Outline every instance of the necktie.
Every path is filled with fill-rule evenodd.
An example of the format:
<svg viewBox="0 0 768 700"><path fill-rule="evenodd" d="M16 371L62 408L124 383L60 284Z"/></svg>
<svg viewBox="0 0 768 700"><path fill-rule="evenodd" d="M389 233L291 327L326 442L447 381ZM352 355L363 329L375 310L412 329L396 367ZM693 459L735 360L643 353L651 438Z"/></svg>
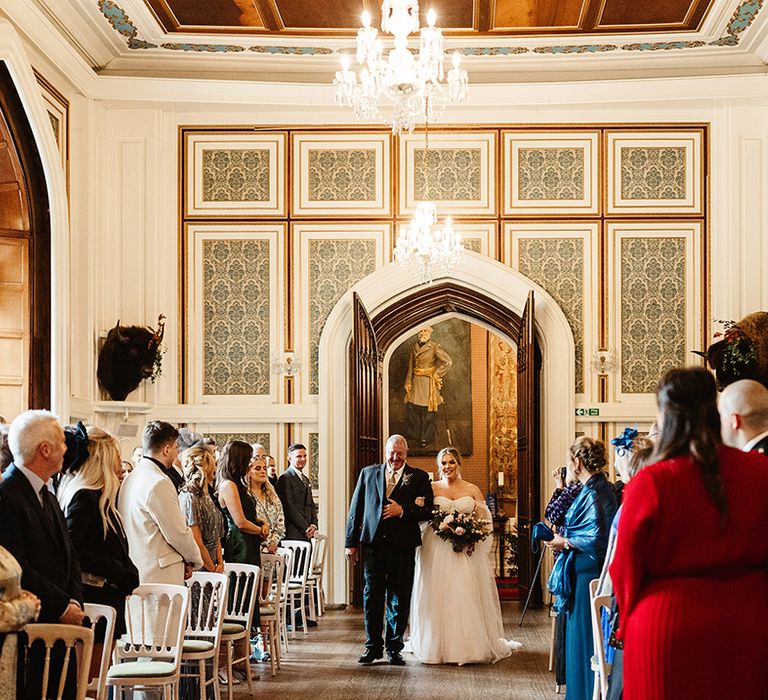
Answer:
<svg viewBox="0 0 768 700"><path fill-rule="evenodd" d="M51 529L58 539L60 536L60 525L49 489L45 485L41 488L40 493L43 510L49 525Z"/></svg>
<svg viewBox="0 0 768 700"><path fill-rule="evenodd" d="M388 470L387 482L386 489L386 497L389 498L394 490L397 484L396 479L396 474L394 470Z"/></svg>

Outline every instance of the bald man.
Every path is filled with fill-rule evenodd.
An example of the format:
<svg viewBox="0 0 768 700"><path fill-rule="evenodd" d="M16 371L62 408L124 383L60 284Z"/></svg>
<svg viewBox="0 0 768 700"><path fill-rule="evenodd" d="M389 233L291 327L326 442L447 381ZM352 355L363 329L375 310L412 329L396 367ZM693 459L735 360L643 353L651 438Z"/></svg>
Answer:
<svg viewBox="0 0 768 700"><path fill-rule="evenodd" d="M768 388L756 381L749 379L744 379L729 385L720 393L719 408L723 440L728 445L746 451L756 451L764 454L768 449Z"/></svg>

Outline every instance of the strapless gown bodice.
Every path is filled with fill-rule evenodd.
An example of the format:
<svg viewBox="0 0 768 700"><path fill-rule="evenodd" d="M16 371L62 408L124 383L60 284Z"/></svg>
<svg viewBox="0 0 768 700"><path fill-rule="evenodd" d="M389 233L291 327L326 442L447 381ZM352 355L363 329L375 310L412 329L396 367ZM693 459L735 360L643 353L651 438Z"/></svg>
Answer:
<svg viewBox="0 0 768 700"><path fill-rule="evenodd" d="M416 568L412 599L410 649L417 659L426 664L454 663L458 664L479 663L494 663L510 655L519 643L505 639L502 616L490 558L491 538L477 544L474 552L470 557L464 552L454 552L450 542L440 539L427 523L422 534L422 546L417 549ZM477 505L473 496L464 496L454 499L436 495L434 505L442 510L469 513L477 510L480 517L491 518L484 505Z"/></svg>
<svg viewBox="0 0 768 700"><path fill-rule="evenodd" d="M453 510L464 513L471 513L475 508L475 499L471 496L462 496L456 499L451 499L444 496L436 496L434 499L434 503L443 510Z"/></svg>

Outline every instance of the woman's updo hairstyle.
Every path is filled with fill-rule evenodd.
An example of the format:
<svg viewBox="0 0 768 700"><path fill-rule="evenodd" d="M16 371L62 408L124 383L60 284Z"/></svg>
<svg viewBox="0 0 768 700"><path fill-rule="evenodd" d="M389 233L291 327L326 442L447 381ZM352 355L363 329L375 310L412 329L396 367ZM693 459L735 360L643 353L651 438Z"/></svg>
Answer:
<svg viewBox="0 0 768 700"><path fill-rule="evenodd" d="M607 454L605 446L603 442L587 436L581 436L573 443L569 449L570 457L574 460L580 460L584 468L589 472L594 474L603 470L607 464Z"/></svg>

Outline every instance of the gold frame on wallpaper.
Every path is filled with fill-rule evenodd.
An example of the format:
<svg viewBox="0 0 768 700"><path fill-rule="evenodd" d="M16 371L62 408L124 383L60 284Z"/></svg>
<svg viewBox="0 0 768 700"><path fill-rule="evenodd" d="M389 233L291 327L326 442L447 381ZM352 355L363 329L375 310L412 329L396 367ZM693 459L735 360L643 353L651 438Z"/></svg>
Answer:
<svg viewBox="0 0 768 700"><path fill-rule="evenodd" d="M704 148L702 131L698 129L667 131L646 131L641 129L623 130L611 130L606 134L605 141L607 178L603 190L605 198L605 210L607 215L624 216L650 215L659 218L678 215L695 217L703 215L704 199ZM685 148L686 178L684 199L625 199L622 194L622 152L624 148L646 147L651 148L659 148L664 146Z"/></svg>
<svg viewBox="0 0 768 700"><path fill-rule="evenodd" d="M325 216L358 218L363 216L376 217L389 217L392 211L391 182L391 138L389 133L371 132L337 133L323 137L315 132L291 132L291 180L292 186L291 215L297 217L321 217ZM302 177L310 152L323 150L333 151L346 150L353 151L357 150L374 151L376 179L374 200L309 200L309 179Z"/></svg>
<svg viewBox="0 0 768 700"><path fill-rule="evenodd" d="M186 152L184 178L184 218L222 219L226 218L253 219L264 217L283 218L287 215L287 167L286 163L287 135L284 131L244 132L240 130L229 132L210 132L200 131L185 131L185 146ZM204 200L202 190L202 153L207 150L227 150L266 150L269 154L270 187L268 200L256 202L243 200L216 202Z"/></svg>
<svg viewBox="0 0 768 700"><path fill-rule="evenodd" d="M310 280L307 256L302 253L312 241L361 240L369 240L375 244L375 269L377 270L390 262L388 243L392 235L392 223L388 221L341 221L334 223L301 220L290 223L289 234L298 264L294 264L290 282L292 289L293 303L298 313L294 314L294 332L297 339L297 352L303 363L302 375L298 377L296 393L301 403L312 400L317 394L310 393L310 339L309 288Z"/></svg>
<svg viewBox="0 0 768 700"><path fill-rule="evenodd" d="M600 277L606 277L602 261L607 250L604 227L609 222L626 220L697 219L702 225L701 248L701 344L706 345L709 329L708 319L710 286L709 259L709 123L697 122L635 123L606 122L577 124L552 123L496 124L447 124L430 131L430 142L448 133L470 140L475 134L493 132L496 136L494 184L496 207L490 215L470 214L456 217L454 221L470 224L496 222L495 259L501 261L504 256L503 230L506 224L529 221L561 223L565 221L586 221L593 219L601 223L600 245ZM699 132L701 136L700 186L701 204L700 212L694 215L670 212L659 214L609 214L602 199L600 213L596 215L555 214L546 215L518 212L513 215L503 214L503 134L548 133L554 135L593 132L599 135L598 186L603 198L607 189L607 135L616 132L641 132L650 138L665 132ZM187 384L189 368L185 366L184 347L188 320L187 305L185 298L187 264L184 258L184 228L188 223L212 220L206 217L186 217L184 208L187 141L190 135L221 136L283 133L288 138L298 133L331 138L337 134L356 134L379 135L390 141L390 180L391 212L389 216L363 218L364 223L392 225L388 254L390 260L396 227L409 215L400 215L400 140L384 126L339 124L310 127L304 124L251 126L219 124L207 125L182 125L179 129L179 246L181 265L179 272L179 351L182 359L179 365L179 400L187 400ZM284 322L283 335L285 352L293 351L302 339L294 336L297 316L293 270L298 253L293 248L293 236L287 235L284 243L283 268ZM218 222L269 221L278 218L290 227L295 223L352 223L348 217L319 215L314 217L295 216L287 205L284 216L278 217L261 215L251 217L221 216L213 220ZM599 293L599 349L605 349L608 323L606 317L608 286L603 278ZM287 148L285 182L292 182L293 170L292 148ZM602 381L599 395L588 400L609 401L607 388ZM305 400L296 391L288 402ZM424 128L417 128L413 134L423 140Z"/></svg>
<svg viewBox="0 0 768 700"><path fill-rule="evenodd" d="M279 322L279 310L282 303L279 293L270 302L270 322L269 393L244 395L208 394L204 393L204 353L203 346L204 324L203 302L201 285L202 265L198 248L199 244L207 240L263 240L269 243L271 285L278 289L285 285L283 263L284 249L281 244L287 234L287 223L282 221L243 222L191 221L185 225L185 258L187 265L185 280L186 308L194 312L186 314L184 363L189 375L186 379L185 388L192 402L212 405L233 406L279 403L281 398L282 384L271 370L272 354L281 341L282 329Z"/></svg>
<svg viewBox="0 0 768 700"><path fill-rule="evenodd" d="M503 205L502 212L504 216L522 216L537 215L550 217L562 215L596 216L600 215L601 193L599 174L600 148L600 134L598 130L577 132L543 131L535 132L502 131L503 159L501 173L503 185ZM584 194L581 200L538 200L521 198L519 172L519 151L534 148L544 149L571 148L578 148L582 150L582 160L584 171L582 187Z"/></svg>
<svg viewBox="0 0 768 700"><path fill-rule="evenodd" d="M430 130L428 138L430 151L467 149L480 151L480 197L475 200L460 200L440 199L430 194L429 198L437 207L441 215L457 215L465 217L484 218L497 215L497 190L494 175L498 175L498 156L497 152L498 134L495 130L489 130L472 132L448 133L442 128L438 131ZM398 136L398 215L405 216L413 214L419 201L416 197L415 188L415 160L416 152L425 150L426 138L425 132L420 132Z"/></svg>

